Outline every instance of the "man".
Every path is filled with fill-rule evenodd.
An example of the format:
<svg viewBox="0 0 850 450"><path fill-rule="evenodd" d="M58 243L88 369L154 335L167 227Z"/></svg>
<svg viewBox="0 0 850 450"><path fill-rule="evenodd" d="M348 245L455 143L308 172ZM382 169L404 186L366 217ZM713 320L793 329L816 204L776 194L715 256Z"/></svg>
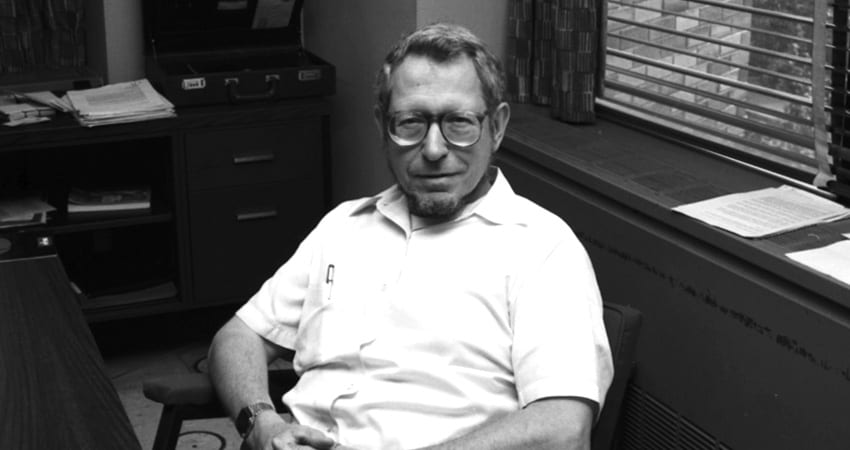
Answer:
<svg viewBox="0 0 850 450"><path fill-rule="evenodd" d="M210 350L210 375L251 449L304 448L410 449L589 448L590 430L612 378L611 356L602 321L601 301L590 262L584 249L564 221L512 192L508 182L490 162L503 137L510 114L499 64L476 37L462 27L438 24L418 30L395 45L378 76L375 116L383 135L387 161L397 184L376 196L342 203L327 215L286 262L216 335ZM289 424L272 411L254 405L271 403L266 386L266 365L276 357L290 358L301 379L283 398L296 420Z"/></svg>

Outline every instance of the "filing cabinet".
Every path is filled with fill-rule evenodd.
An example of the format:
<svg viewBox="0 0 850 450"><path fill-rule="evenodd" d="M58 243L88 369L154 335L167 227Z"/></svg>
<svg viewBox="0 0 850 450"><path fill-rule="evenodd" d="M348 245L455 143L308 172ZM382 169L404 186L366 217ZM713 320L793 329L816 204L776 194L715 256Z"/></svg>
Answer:
<svg viewBox="0 0 850 450"><path fill-rule="evenodd" d="M317 117L258 127L204 131L187 135L186 140L193 284L195 301L210 304L246 300L294 251L297 244L315 224L323 211L323 195L321 171L321 121Z"/></svg>

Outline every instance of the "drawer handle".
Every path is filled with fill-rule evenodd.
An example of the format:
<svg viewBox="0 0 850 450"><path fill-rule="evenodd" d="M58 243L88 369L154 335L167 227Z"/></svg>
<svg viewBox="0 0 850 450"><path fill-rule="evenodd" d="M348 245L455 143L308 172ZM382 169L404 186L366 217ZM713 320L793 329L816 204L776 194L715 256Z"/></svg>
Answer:
<svg viewBox="0 0 850 450"><path fill-rule="evenodd" d="M272 161L276 158L273 153L260 153L262 154L240 155L233 155L233 165L265 162Z"/></svg>
<svg viewBox="0 0 850 450"><path fill-rule="evenodd" d="M277 212L275 208L270 210L250 212L237 213L236 220L240 222L245 221L265 219L269 218L273 218L277 216Z"/></svg>

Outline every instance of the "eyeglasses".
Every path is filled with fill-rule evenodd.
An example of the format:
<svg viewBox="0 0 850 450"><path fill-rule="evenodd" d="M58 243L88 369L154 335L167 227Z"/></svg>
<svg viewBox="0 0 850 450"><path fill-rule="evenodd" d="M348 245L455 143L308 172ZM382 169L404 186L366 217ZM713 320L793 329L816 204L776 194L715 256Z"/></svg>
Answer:
<svg viewBox="0 0 850 450"><path fill-rule="evenodd" d="M455 111L436 115L417 111L402 111L391 114L387 125L389 135L394 142L401 146L412 146L417 145L425 139L432 123L437 122L443 138L452 145L459 147L468 147L477 143L481 136L483 118L487 117L487 112L480 114L469 111Z"/></svg>

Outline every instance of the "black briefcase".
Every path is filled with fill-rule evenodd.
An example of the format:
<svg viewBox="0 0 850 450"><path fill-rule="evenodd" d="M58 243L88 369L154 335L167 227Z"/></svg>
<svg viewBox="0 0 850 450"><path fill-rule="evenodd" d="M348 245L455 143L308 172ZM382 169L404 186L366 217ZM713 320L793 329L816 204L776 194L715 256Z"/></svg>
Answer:
<svg viewBox="0 0 850 450"><path fill-rule="evenodd" d="M183 106L237 103L334 94L335 89L335 70L333 66L305 49L301 43L301 12L304 0L143 0L146 42L146 76L161 93L177 106Z"/></svg>

